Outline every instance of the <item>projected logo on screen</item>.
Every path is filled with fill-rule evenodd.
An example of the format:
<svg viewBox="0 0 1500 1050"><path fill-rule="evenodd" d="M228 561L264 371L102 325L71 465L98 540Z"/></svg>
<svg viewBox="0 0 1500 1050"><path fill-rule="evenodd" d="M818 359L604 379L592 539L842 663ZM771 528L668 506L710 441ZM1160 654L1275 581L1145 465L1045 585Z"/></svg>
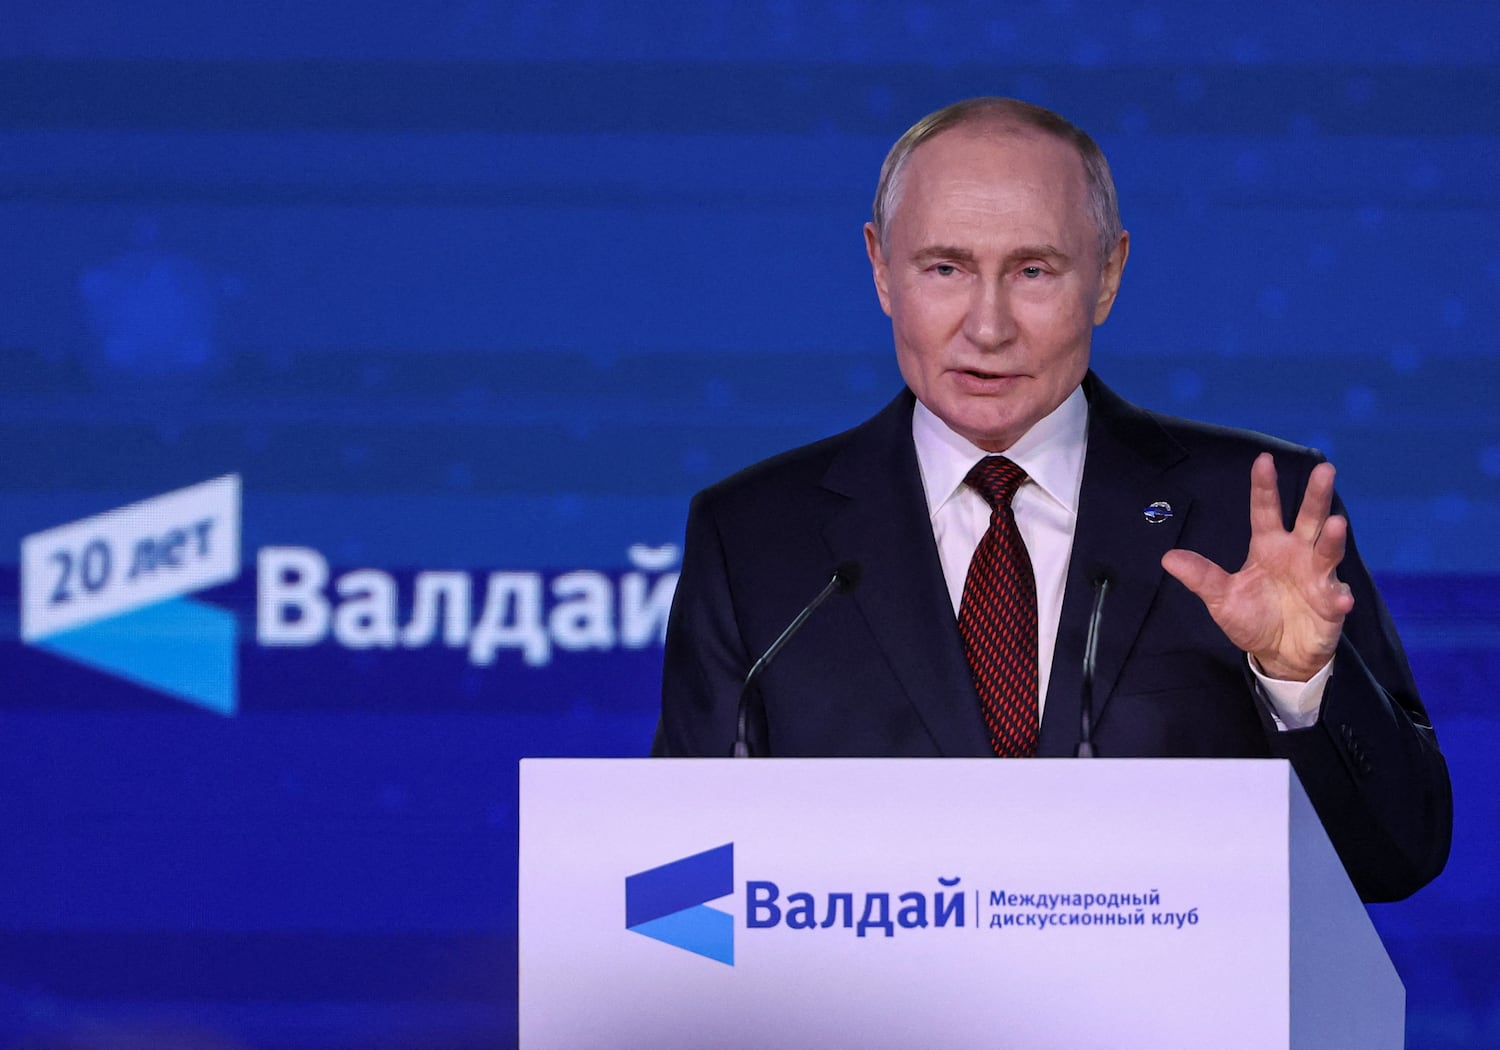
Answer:
<svg viewBox="0 0 1500 1050"><path fill-rule="evenodd" d="M236 712L236 619L231 613L184 596L234 579L239 574L241 484L238 475L228 475L25 537L21 549L21 633L23 641L57 655L225 715Z"/></svg>
<svg viewBox="0 0 1500 1050"><path fill-rule="evenodd" d="M734 962L733 917L706 904L733 892L733 843L728 844L626 877L626 928L650 938L731 966Z"/></svg>

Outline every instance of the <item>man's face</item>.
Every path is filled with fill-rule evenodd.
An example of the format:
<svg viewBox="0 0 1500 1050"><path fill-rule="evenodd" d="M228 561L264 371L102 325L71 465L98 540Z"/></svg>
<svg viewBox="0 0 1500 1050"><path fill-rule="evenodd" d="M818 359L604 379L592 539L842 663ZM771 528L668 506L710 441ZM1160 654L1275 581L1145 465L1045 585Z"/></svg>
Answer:
<svg viewBox="0 0 1500 1050"><path fill-rule="evenodd" d="M1102 265L1082 162L1072 145L1037 131L959 126L922 143L908 158L898 201L889 220L884 250L872 226L866 225L867 248L881 305L891 319L900 372L915 396L953 430L986 451L1004 451L1076 389L1088 366L1092 328L1105 320L1115 299L1129 247L1125 234Z"/></svg>

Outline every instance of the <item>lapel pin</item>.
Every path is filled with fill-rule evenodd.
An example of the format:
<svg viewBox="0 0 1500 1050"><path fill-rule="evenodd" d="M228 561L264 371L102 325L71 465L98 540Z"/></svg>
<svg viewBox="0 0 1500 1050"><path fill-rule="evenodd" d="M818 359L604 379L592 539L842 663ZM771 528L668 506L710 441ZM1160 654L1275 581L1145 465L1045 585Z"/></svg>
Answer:
<svg viewBox="0 0 1500 1050"><path fill-rule="evenodd" d="M1143 515L1148 523L1155 525L1165 523L1173 514L1170 503L1163 501L1154 501L1143 510Z"/></svg>

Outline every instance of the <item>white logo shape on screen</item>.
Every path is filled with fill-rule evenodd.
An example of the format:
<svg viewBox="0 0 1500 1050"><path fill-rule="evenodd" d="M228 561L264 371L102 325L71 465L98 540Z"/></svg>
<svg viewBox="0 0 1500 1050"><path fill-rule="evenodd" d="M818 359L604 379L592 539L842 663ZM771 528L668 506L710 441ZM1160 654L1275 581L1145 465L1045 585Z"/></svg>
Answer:
<svg viewBox="0 0 1500 1050"><path fill-rule="evenodd" d="M21 636L26 643L225 715L235 713L237 621L231 612L183 596L235 579L240 572L240 476L228 475L25 537L21 547Z"/></svg>
<svg viewBox="0 0 1500 1050"><path fill-rule="evenodd" d="M645 571L665 571L677 563L681 553L676 545L670 544L654 547L639 543L630 545L627 552L633 566Z"/></svg>

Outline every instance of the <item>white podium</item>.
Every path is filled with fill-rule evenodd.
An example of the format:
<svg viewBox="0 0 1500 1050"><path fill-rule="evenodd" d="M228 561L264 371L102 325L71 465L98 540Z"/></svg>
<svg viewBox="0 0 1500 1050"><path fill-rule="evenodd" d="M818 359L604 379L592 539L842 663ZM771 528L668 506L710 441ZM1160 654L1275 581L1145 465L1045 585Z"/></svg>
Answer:
<svg viewBox="0 0 1500 1050"><path fill-rule="evenodd" d="M1290 766L1275 760L527 760L520 769L519 1028L522 1048L919 1048L1297 1048L1378 1050L1403 1046L1405 991Z"/></svg>

